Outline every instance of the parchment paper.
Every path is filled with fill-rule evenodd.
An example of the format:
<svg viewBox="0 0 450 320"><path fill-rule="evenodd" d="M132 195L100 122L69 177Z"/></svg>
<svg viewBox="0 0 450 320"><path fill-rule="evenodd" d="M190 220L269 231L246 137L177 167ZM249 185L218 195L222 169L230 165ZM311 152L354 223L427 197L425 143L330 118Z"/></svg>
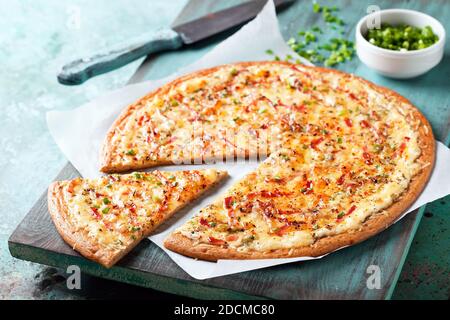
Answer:
<svg viewBox="0 0 450 320"><path fill-rule="evenodd" d="M83 177L100 177L98 158L100 146L109 128L122 109L150 91L179 76L193 71L222 64L243 61L254 61L271 59L265 51L270 48L277 56L284 57L288 54L308 65L312 64L300 57L287 46L280 33L273 2L269 1L259 15L233 35L218 45L198 61L161 80L143 82L138 84L130 85L102 96L71 111L53 111L46 114L49 129L58 146ZM228 170L230 179L201 199L178 213L157 230L149 239L163 249L183 270L196 279L204 279L293 262L322 258L313 257L255 260L221 260L216 263L191 259L165 249L162 244L168 234L187 220L194 214L250 171L257 167L257 163L241 161L236 163L209 165L191 165L158 167L159 170L183 170L212 167ZM437 146L437 162L432 177L425 190L408 211L409 212L427 203L450 194L450 150L438 141Z"/></svg>

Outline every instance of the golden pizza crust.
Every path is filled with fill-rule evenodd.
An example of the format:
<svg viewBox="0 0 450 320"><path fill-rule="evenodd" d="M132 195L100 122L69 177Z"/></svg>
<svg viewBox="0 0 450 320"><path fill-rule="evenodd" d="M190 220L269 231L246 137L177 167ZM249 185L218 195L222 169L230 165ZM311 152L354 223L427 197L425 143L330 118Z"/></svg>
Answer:
<svg viewBox="0 0 450 320"><path fill-rule="evenodd" d="M64 199L63 190L61 187L61 182L56 181L51 184L48 189L48 209L55 226L58 232L64 240L67 243L75 250L85 257L102 265L107 268L111 267L129 252L143 239L147 237L161 224L172 216L176 212L184 206L198 198L202 194L214 186L228 175L226 171L217 171L217 176L216 180L208 185L203 189L187 199L181 198L164 215L161 220L156 222L153 226L141 234L141 236L137 237L121 251L115 250L109 250L91 242L88 237L85 230L75 230L68 220L68 209Z"/></svg>

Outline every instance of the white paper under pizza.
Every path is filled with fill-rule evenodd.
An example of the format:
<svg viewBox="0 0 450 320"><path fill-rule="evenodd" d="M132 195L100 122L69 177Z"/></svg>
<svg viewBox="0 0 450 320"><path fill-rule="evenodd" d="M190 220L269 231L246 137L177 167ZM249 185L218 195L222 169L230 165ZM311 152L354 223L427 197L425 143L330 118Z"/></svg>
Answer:
<svg viewBox="0 0 450 320"><path fill-rule="evenodd" d="M270 0L260 14L236 33L218 45L202 58L167 78L155 81L149 81L127 86L98 98L74 110L61 112L56 111L47 113L49 130L62 151L83 177L99 177L98 164L99 148L109 128L122 109L153 89L180 75L197 70L231 62L267 60L266 50L271 49L282 58L289 54L300 59L285 43L280 33L273 3ZM175 166L157 167L161 170L183 170L212 167L227 170L230 176L228 180L206 196L181 211L159 228L150 239L167 253L183 270L196 279L204 279L257 269L287 263L322 258L320 257L310 257L256 260L220 260L216 263L191 259L165 249L162 243L168 234L181 225L220 194L250 171L256 168L257 163L242 162L211 165ZM437 162L432 177L425 190L411 207L408 212L450 193L450 150L438 141L437 148ZM311 64L307 61L302 59L305 64Z"/></svg>

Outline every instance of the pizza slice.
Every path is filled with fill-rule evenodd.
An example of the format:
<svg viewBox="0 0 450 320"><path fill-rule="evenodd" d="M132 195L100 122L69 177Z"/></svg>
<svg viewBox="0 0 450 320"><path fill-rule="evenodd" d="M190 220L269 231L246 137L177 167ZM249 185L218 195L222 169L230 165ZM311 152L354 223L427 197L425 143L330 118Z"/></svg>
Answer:
<svg viewBox="0 0 450 320"><path fill-rule="evenodd" d="M387 228L412 204L425 185L424 180L412 177L423 169L419 165L409 164L408 170L413 170L411 176L405 177L401 169L405 170L402 162L399 166L378 165L385 160L378 154L372 156L373 165L367 166L364 160L348 161L342 166L330 164L328 160L311 164L308 160L312 154L310 150L281 149L269 157L255 170L239 181L213 203L205 208L166 238L164 245L168 249L193 258L215 261L219 259L254 259L281 258L305 256L319 256L364 240ZM405 183L409 183L409 189L404 188ZM390 172L399 172L390 176Z"/></svg>
<svg viewBox="0 0 450 320"><path fill-rule="evenodd" d="M144 238L148 235L158 226L184 205L192 201L227 175L226 171L208 170L175 171L171 172L155 171L147 173L136 172L125 175L110 175L95 179L86 179L78 178L68 181L57 181L50 185L48 192L48 205L50 214L58 231L65 241L85 257L101 264L106 267L110 267L124 256Z"/></svg>

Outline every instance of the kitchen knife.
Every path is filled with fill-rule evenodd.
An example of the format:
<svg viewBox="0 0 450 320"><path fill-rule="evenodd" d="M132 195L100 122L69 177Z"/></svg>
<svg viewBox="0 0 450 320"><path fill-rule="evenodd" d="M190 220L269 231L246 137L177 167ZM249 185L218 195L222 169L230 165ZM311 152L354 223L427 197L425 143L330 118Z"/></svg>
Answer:
<svg viewBox="0 0 450 320"><path fill-rule="evenodd" d="M63 66L61 71L58 75L58 80L61 84L70 85L75 85L80 84L92 77L114 70L148 54L166 50L175 50L185 45L189 45L200 41L229 29L240 25L256 16L265 5L268 0L254 0L223 10L208 14L195 20L180 24L172 28L163 29L137 38L128 43L106 52L98 53L88 58L81 58L73 61ZM296 0L274 0L275 6L279 8L289 4Z"/></svg>

